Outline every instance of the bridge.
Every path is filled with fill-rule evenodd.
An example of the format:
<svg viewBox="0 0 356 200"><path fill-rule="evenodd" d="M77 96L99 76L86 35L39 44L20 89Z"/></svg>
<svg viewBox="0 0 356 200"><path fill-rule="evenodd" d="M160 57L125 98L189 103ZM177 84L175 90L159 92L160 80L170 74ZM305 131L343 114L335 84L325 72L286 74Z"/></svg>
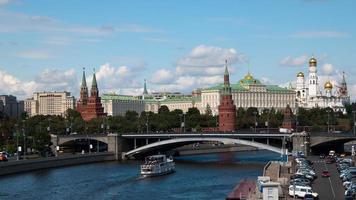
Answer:
<svg viewBox="0 0 356 200"><path fill-rule="evenodd" d="M168 152L172 151L176 148L186 145L203 142L216 142L224 144L243 145L251 146L260 149L264 149L285 155L297 151L301 151L306 154L319 152L326 149L334 149L342 152L344 143L354 140L356 140L356 136L345 134L309 133L305 132L289 134L276 132L270 133L253 133L249 132L239 133L223 133L219 132L201 133L192 132L194 133L135 133L117 134L77 135L51 135L51 140L53 144L52 148L55 150L57 146L62 146L75 141L84 141L84 145L87 145L88 149L90 145L94 146L98 144L106 147L106 151L116 153L116 159L137 158L152 154ZM102 148L96 147L100 150Z"/></svg>

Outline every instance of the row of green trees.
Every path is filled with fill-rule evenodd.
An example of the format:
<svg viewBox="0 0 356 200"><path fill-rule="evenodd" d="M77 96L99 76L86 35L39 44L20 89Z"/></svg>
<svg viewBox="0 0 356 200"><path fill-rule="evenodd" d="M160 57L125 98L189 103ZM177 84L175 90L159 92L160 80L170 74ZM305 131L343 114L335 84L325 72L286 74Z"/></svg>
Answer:
<svg viewBox="0 0 356 200"><path fill-rule="evenodd" d="M204 127L218 127L218 117L212 115L211 109L207 107L206 114L201 114L197 108L191 108L185 113L178 109L171 111L165 106L162 106L157 113L149 112L143 112L139 114L133 111L129 111L123 116L116 116L100 117L87 122L83 120L80 114L76 111L71 109L67 111L66 116L47 116L39 115L31 117L23 115L21 119L11 119L0 112L0 150L5 149L9 151L15 151L16 144L21 144L38 151L44 151L50 144L50 134L62 135L67 134L92 134L114 132L118 133L137 132L197 131L201 131ZM325 130L329 123L330 128L346 131L352 130L353 125L353 110L356 110L356 103L347 106L347 114L336 112L328 108L324 109L316 108L308 110L299 107L297 114L294 118L299 127L308 127L308 130L315 131ZM256 108L247 108L249 109L238 108L236 114L237 115L236 126L238 130L255 128L255 124L259 128L277 128L281 126L283 121L283 112L273 109L265 109L260 114Z"/></svg>

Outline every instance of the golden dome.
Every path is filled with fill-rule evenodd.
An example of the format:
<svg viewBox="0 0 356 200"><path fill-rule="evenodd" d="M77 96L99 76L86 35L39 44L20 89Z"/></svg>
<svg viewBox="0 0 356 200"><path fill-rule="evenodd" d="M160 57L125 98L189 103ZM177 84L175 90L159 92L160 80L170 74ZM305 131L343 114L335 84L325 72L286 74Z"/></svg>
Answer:
<svg viewBox="0 0 356 200"><path fill-rule="evenodd" d="M326 89L330 89L330 91L333 87L332 83L329 81L327 81L324 85L325 90Z"/></svg>
<svg viewBox="0 0 356 200"><path fill-rule="evenodd" d="M297 77L304 77L304 74L301 72L300 71L297 75Z"/></svg>
<svg viewBox="0 0 356 200"><path fill-rule="evenodd" d="M316 66L317 62L317 61L313 56L309 61L309 65L312 66Z"/></svg>
<svg viewBox="0 0 356 200"><path fill-rule="evenodd" d="M248 74L243 78L246 80L252 80L253 78L253 77L248 71Z"/></svg>

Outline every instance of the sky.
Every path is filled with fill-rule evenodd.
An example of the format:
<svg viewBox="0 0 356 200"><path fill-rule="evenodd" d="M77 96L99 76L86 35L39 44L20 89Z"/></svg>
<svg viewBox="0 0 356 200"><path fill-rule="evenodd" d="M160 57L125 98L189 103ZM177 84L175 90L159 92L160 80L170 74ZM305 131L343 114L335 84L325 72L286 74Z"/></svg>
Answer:
<svg viewBox="0 0 356 200"><path fill-rule="evenodd" d="M344 70L351 98L356 100L356 22L355 1L319 0L242 1L232 0L183 0L177 1L155 0L146 1L142 0L119 1L115 0L98 1L70 0L0 0L0 93L16 95L20 99L30 98L34 92L49 91L68 91L78 97L83 68L85 68L89 87L94 70L97 76L100 93L114 92L118 94L138 95L142 93L145 78L149 92L176 92L189 93L194 89L207 87L223 82L224 62L228 60L231 83L237 82L249 72L264 83L279 85L284 87L296 81L296 74L301 71L308 75L308 60L313 56L317 58L321 90L325 81L329 80L336 85L340 82Z"/></svg>

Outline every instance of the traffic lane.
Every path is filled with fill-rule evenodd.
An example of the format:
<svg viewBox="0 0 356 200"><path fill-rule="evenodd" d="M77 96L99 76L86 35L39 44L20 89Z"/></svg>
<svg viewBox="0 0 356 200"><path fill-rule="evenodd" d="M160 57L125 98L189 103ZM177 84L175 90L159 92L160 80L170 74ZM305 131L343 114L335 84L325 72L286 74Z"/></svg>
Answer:
<svg viewBox="0 0 356 200"><path fill-rule="evenodd" d="M310 159L315 164L313 164L315 171L315 172L318 176L318 178L314 180L313 184L312 185L313 190L319 194L319 199L326 200L340 200L344 199L344 188L343 188L341 179L339 178L339 174L338 172L335 164L326 164L324 160L320 159L314 157L314 158ZM330 178L322 177L321 174L323 170L328 170L330 173Z"/></svg>

